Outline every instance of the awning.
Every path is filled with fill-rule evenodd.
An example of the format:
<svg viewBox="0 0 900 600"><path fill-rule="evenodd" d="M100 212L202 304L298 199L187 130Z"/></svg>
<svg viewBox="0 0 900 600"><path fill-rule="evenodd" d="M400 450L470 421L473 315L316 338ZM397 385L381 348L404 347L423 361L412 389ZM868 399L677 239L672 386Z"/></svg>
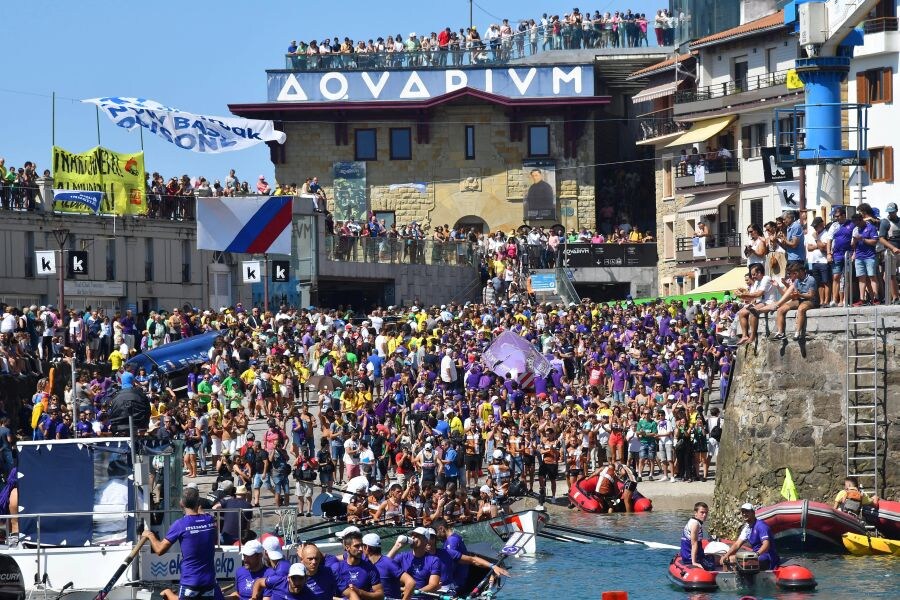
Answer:
<svg viewBox="0 0 900 600"><path fill-rule="evenodd" d="M643 102L666 96L673 95L679 85L684 80L677 80L677 81L666 83L643 90L632 97L632 102L635 103Z"/></svg>
<svg viewBox="0 0 900 600"><path fill-rule="evenodd" d="M672 147L703 142L706 141L726 128L736 117L736 115L728 115L696 122L690 127L692 128L666 147Z"/></svg>
<svg viewBox="0 0 900 600"><path fill-rule="evenodd" d="M225 332L214 331L182 339L147 351L137 355L127 361L125 365L134 365L137 369L145 368L148 373L155 369L162 373L167 373L202 363L209 360L209 352L216 340Z"/></svg>
<svg viewBox="0 0 900 600"><path fill-rule="evenodd" d="M735 267L735 268L716 278L690 291L691 295L724 292L732 292L738 288L746 286L745 276L748 272L748 266Z"/></svg>
<svg viewBox="0 0 900 600"><path fill-rule="evenodd" d="M678 217L688 220L691 219L697 219L708 215L717 213L719 206L734 197L738 192L733 190L723 192L704 194L696 196L695 200L678 211Z"/></svg>

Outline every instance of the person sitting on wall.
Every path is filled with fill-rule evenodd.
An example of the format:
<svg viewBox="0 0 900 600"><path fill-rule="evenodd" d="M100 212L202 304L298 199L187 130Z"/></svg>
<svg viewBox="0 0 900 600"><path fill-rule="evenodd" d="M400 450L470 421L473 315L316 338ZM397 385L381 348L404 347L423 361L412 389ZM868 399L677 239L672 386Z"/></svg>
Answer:
<svg viewBox="0 0 900 600"><path fill-rule="evenodd" d="M765 275L763 265L754 263L750 268L750 275L753 282L749 290L738 295L746 304L738 311L738 315L742 336L737 345L742 345L754 342L756 339L759 316L777 310L778 290L771 278Z"/></svg>

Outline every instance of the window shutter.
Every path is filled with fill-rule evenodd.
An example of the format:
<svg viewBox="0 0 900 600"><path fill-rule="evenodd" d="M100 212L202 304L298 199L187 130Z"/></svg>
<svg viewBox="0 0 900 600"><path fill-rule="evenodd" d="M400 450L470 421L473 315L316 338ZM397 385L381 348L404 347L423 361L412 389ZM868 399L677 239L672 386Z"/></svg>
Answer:
<svg viewBox="0 0 900 600"><path fill-rule="evenodd" d="M883 96L884 102L888 103L892 103L892 67L888 67L883 69Z"/></svg>
<svg viewBox="0 0 900 600"><path fill-rule="evenodd" d="M882 157L883 163L883 175L886 182L893 182L893 149L890 145L883 149Z"/></svg>
<svg viewBox="0 0 900 600"><path fill-rule="evenodd" d="M859 72L856 76L856 84L857 88L856 97L856 102L859 104L868 104L868 80L865 72Z"/></svg>

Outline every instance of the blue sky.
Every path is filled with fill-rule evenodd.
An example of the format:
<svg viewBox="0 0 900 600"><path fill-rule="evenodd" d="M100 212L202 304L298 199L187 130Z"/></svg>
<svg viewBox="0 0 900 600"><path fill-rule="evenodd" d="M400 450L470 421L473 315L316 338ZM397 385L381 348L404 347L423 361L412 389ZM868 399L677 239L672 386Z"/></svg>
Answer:
<svg viewBox="0 0 900 600"><path fill-rule="evenodd" d="M430 2L401 0L324 2L257 0L253 2L190 0L124 4L95 0L61 1L33 0L20 6L4 24L0 48L6 67L0 89L0 154L9 166L20 167L25 160L37 161L39 170L48 169L52 143L51 92L57 92L55 143L75 153L96 146L98 133L94 107L76 100L101 96L135 96L149 98L193 113L228 116L227 103L265 101L265 69L283 67L283 52L290 40L341 36L357 39L469 25L469 0ZM222 155L197 155L145 134L144 143L146 169L170 176L185 174L222 180L233 167L242 180L273 174L266 145ZM544 12L561 15L577 6L583 11L629 9L649 15L669 3L644 0L577 2L573 0L478 0L474 7L474 23L481 31L500 18L537 18ZM140 134L120 130L101 114L99 138L104 146L123 152L140 150Z"/></svg>

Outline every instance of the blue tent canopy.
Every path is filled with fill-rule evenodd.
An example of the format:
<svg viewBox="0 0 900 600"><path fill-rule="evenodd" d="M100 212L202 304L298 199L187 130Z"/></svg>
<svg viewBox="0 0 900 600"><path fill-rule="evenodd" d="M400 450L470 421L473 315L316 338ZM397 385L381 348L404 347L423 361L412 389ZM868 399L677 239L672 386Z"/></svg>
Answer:
<svg viewBox="0 0 900 600"><path fill-rule="evenodd" d="M223 332L210 332L173 342L142 353L127 361L126 365L133 365L136 369L145 368L148 373L155 368L158 372L166 374L196 364L206 362L208 358L208 354L216 339L221 336Z"/></svg>

